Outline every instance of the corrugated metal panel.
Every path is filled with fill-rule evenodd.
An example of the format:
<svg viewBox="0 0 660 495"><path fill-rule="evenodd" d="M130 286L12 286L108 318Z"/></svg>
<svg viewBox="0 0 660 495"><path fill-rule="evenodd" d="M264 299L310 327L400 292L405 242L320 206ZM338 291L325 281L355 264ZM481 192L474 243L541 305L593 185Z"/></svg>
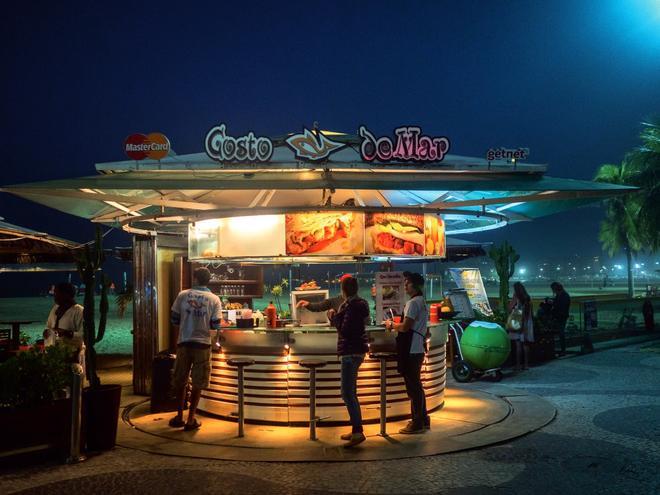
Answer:
<svg viewBox="0 0 660 495"><path fill-rule="evenodd" d="M134 236L133 243L134 308L133 317L133 360L134 364L133 373L133 385L135 394L150 394L151 389L152 361L158 351L158 304L156 284L156 238L151 236Z"/></svg>

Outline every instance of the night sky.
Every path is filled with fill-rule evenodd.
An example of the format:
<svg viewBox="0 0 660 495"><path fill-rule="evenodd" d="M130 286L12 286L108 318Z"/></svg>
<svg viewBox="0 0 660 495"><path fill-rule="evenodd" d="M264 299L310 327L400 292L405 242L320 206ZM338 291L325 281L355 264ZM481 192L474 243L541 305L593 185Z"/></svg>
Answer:
<svg viewBox="0 0 660 495"><path fill-rule="evenodd" d="M3 155L2 185L94 174L94 163L124 159L122 142L129 133L159 131L165 133L178 153L201 152L204 133L214 124L226 121L233 136L248 130L267 135L281 134L318 121L322 128L354 133L361 122L383 135L400 124L420 124L427 133L450 136L453 154L480 156L491 146L530 147L532 163L549 163L549 175L590 180L599 164L618 161L636 144L641 122L660 113L660 4L657 0L483 1L449 2L214 2L209 4L152 2L11 2L5 5L0 27L3 72L0 144ZM478 239L498 241L508 237L525 256L599 252L596 236L600 210L591 208L483 234ZM79 241L90 239L93 229L89 222L0 193L0 215L8 221ZM129 245L129 237L119 231L108 237L110 245Z"/></svg>

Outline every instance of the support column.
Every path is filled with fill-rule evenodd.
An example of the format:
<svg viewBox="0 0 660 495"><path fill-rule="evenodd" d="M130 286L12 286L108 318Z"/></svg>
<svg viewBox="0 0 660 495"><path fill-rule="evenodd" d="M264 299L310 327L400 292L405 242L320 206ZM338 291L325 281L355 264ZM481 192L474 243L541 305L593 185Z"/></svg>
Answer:
<svg viewBox="0 0 660 495"><path fill-rule="evenodd" d="M134 393L148 395L151 391L152 361L158 351L158 304L156 284L156 236L134 236L133 243L133 275L134 281L133 322L133 381Z"/></svg>

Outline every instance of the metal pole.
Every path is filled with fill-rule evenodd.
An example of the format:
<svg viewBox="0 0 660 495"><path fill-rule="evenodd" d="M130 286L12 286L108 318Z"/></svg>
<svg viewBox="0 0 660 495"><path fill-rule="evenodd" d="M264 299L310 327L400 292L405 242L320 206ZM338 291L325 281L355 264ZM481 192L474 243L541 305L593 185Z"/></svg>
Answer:
<svg viewBox="0 0 660 495"><path fill-rule="evenodd" d="M316 369L311 367L310 372L310 440L316 440L316 411L315 413L316 406L315 402L316 396L316 386L315 381Z"/></svg>
<svg viewBox="0 0 660 495"><path fill-rule="evenodd" d="M244 370L243 366L239 366L238 369L238 437L244 437Z"/></svg>
<svg viewBox="0 0 660 495"><path fill-rule="evenodd" d="M380 436L387 436L386 427L386 397L387 375L387 365L386 358L381 358L380 361Z"/></svg>
<svg viewBox="0 0 660 495"><path fill-rule="evenodd" d="M72 366L72 385L71 392L72 406L71 413L71 423L69 456L66 460L67 464L72 464L84 461L87 457L82 455L80 446L81 434L81 418L82 396L82 390L84 371L82 366L75 362Z"/></svg>

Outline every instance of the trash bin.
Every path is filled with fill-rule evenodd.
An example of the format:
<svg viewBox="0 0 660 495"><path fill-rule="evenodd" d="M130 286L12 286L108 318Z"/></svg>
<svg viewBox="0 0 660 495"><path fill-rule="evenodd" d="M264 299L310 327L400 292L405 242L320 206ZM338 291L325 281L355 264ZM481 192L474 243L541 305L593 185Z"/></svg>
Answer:
<svg viewBox="0 0 660 495"><path fill-rule="evenodd" d="M170 352L164 351L155 356L153 361L152 376L151 409L152 413L173 411L177 410L178 405L176 395L172 388L172 378L176 356Z"/></svg>

